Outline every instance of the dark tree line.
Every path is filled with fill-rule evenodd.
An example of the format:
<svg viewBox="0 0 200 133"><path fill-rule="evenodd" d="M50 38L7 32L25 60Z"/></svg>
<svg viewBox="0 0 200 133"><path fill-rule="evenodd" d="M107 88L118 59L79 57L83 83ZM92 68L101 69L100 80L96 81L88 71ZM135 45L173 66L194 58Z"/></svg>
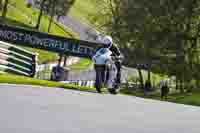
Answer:
<svg viewBox="0 0 200 133"><path fill-rule="evenodd" d="M149 71L149 81L150 79L150 71L165 74L171 76L176 76L177 84L177 88L183 91L184 87L188 84L195 81L196 85L198 85L200 80L200 74L199 70L200 58L199 48L200 48L199 42L200 24L199 18L200 14L200 0L131 0L107 0L108 6L109 11L107 15L111 18L107 26L108 31L115 39L120 46L122 50L125 55L125 64L129 66L138 68L138 70L140 77L141 85L143 85L143 79L141 70L145 69ZM146 64L147 67L142 66L137 64ZM155 64L151 62L157 61L158 60L160 62Z"/></svg>

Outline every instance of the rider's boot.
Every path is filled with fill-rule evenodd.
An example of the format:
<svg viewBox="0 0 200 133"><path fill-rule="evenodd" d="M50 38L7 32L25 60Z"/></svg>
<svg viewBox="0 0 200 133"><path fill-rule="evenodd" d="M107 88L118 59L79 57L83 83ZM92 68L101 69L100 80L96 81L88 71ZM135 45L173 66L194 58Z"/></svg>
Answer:
<svg viewBox="0 0 200 133"><path fill-rule="evenodd" d="M113 88L110 88L108 89L109 93L114 94L118 94L118 91L117 90Z"/></svg>

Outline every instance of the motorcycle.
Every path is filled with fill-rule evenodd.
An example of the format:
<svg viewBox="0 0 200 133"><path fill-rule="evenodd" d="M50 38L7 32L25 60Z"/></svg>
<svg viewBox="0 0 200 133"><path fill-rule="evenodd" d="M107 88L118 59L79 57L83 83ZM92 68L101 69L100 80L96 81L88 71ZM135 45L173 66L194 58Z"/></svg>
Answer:
<svg viewBox="0 0 200 133"><path fill-rule="evenodd" d="M102 48L98 50L92 58L93 62L94 60L94 64L96 71L96 81L95 85L96 89L99 93L101 93L101 89L104 87L108 89L108 91L112 94L117 94L119 89L119 84L117 83L116 82L117 69L115 65L116 57L114 57L112 56L112 52L107 48Z"/></svg>

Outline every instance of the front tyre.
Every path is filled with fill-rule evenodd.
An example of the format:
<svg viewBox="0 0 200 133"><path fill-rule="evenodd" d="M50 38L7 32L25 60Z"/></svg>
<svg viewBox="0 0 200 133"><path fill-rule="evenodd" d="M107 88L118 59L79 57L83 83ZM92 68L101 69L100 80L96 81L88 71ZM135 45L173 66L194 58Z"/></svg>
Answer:
<svg viewBox="0 0 200 133"><path fill-rule="evenodd" d="M118 94L118 91L117 90L113 88L110 88L108 89L109 93L114 95Z"/></svg>

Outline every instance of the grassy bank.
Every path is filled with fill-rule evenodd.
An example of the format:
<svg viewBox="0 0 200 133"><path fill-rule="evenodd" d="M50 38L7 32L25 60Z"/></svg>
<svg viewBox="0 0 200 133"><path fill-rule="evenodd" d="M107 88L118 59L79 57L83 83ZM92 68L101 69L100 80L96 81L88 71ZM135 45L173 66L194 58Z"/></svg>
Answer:
<svg viewBox="0 0 200 133"><path fill-rule="evenodd" d="M29 9L24 1L25 0L10 0L8 8L8 12L7 17L11 19L15 20L31 27L34 27L36 24L38 18L39 12L39 10L35 8L31 7ZM51 31L52 34L67 37L78 37L78 35L70 30L70 29L65 28L59 23L55 21L54 22L52 26ZM49 21L49 17L45 15L42 18L41 25L39 30L43 32L47 32Z"/></svg>
<svg viewBox="0 0 200 133"><path fill-rule="evenodd" d="M86 23L97 28L103 24L104 24L106 19L105 15L101 15L102 12L105 11L104 4L105 6L106 2L105 0L76 0L76 1L72 8L71 9L69 14L78 20L79 20L84 23Z"/></svg>
<svg viewBox="0 0 200 133"><path fill-rule="evenodd" d="M92 63L92 61L90 59L86 58L82 58L79 62L68 67L72 70L84 70L89 68Z"/></svg>
<svg viewBox="0 0 200 133"><path fill-rule="evenodd" d="M167 99L165 101L176 103L183 104L187 105L200 106L200 91L197 91L189 93L184 93L182 94L178 92L176 92L169 94ZM122 91L121 89L121 93L127 95L135 96L149 99L159 100L163 101L162 100L160 97L160 93L158 92L150 93L152 94L146 94L145 96L144 92L138 91L131 91L127 89L123 89Z"/></svg>
<svg viewBox="0 0 200 133"><path fill-rule="evenodd" d="M2 22L6 23L7 24L16 26L20 26L32 29L36 24L38 17L39 12L38 9L32 8L33 7L28 8L24 1L25 0L10 0L9 3L7 17ZM65 27L61 24L55 21L54 20L50 33L51 34L66 37L75 38L79 38L79 35L73 32L69 29ZM39 55L39 64L43 63L44 62L54 61L58 59L58 55L55 53L36 49L28 48L28 50L30 50L33 52L37 52ZM47 16L43 16L42 18L41 25L39 30L43 32L47 32L49 21L49 17Z"/></svg>
<svg viewBox="0 0 200 133"><path fill-rule="evenodd" d="M56 82L49 81L36 79L22 76L18 76L9 74L0 74L0 83L16 84L31 85L36 85L48 87L56 87L60 88L71 89L83 91L92 91L96 90L94 88L84 87L77 86L75 85L67 84Z"/></svg>
<svg viewBox="0 0 200 133"><path fill-rule="evenodd" d="M40 80L32 78L22 76L18 76L9 74L0 74L0 83L17 84L30 85L34 85L48 87L55 87L69 89L84 91L95 91L95 88L83 87L78 86L74 85L61 83L57 82L48 81L44 80ZM198 90L197 92L181 94L179 93L174 93L169 95L167 100L165 101L176 103L189 105L200 106L200 93ZM122 91L121 89L121 94L140 97L145 98L157 100L161 100L159 93L154 93L146 95L145 96L143 92L137 92L126 90L128 89L123 89Z"/></svg>

